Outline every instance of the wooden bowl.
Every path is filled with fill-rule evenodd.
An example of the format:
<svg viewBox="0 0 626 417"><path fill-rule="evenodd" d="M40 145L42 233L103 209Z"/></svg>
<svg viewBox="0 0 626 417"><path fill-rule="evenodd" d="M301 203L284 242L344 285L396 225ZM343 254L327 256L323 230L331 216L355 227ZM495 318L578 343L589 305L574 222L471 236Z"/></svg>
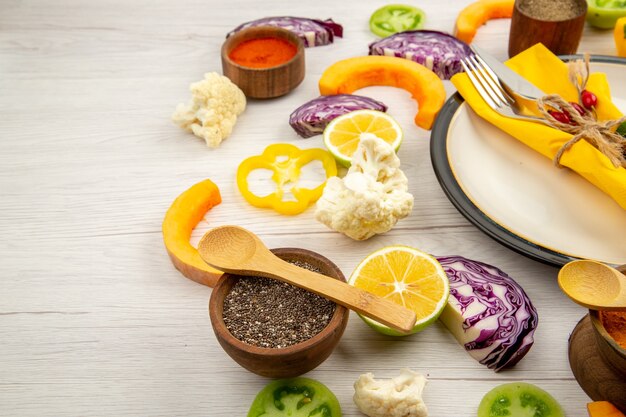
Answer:
<svg viewBox="0 0 626 417"><path fill-rule="evenodd" d="M343 306L337 305L329 323L321 332L306 341L284 348L262 348L248 344L234 337L227 329L223 319L223 311L224 299L232 287L238 280L239 276L225 273L213 288L209 303L209 315L216 338L226 353L240 365L246 369L258 375L275 378L284 378L298 376L315 368L329 356L339 341L348 322L349 310ZM337 266L326 258L312 251L296 248L271 249L280 258L287 261L302 261L319 268L322 274L345 281L345 277Z"/></svg>
<svg viewBox="0 0 626 417"><path fill-rule="evenodd" d="M581 39L588 7L586 0L572 0L582 11L580 14L572 18L563 20L544 20L525 14L522 10L521 6L526 0L516 0L511 21L509 36L509 43L508 56L512 57L534 45L540 42L556 55L564 55L575 54Z"/></svg>
<svg viewBox="0 0 626 417"><path fill-rule="evenodd" d="M599 319L597 312L590 309L590 313L581 319L570 336L568 353L570 366L573 374L580 386L593 401L609 401L626 414L626 361L626 351L619 346L607 333Z"/></svg>
<svg viewBox="0 0 626 417"><path fill-rule="evenodd" d="M593 310L589 310L589 314L592 326L598 347L599 352L607 364L611 366L623 376L624 380L626 380L626 349L622 348L610 335L606 330L603 325L598 311Z"/></svg>
<svg viewBox="0 0 626 417"><path fill-rule="evenodd" d="M223 74L239 87L247 97L260 99L273 98L286 94L298 86L304 78L305 72L305 63L304 46L302 40L292 32L282 28L266 26L252 27L239 31L227 38L221 49L221 55ZM234 48L242 42L254 39L270 37L283 39L296 46L296 55L286 62L277 66L266 68L252 68L239 65L228 57Z"/></svg>

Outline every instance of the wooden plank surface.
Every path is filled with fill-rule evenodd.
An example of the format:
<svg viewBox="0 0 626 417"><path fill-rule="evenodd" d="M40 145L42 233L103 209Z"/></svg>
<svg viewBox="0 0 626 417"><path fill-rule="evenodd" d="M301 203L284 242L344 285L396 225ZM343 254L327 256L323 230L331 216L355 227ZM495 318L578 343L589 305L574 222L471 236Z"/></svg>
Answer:
<svg viewBox="0 0 626 417"><path fill-rule="evenodd" d="M433 417L473 416L483 394L501 382L520 380L536 383L553 394L571 416L583 416L587 398L574 380L566 360L567 336L586 311L570 303L557 289L555 269L524 258L486 237L456 211L438 186L429 158L429 134L411 122L417 107L406 92L378 87L362 91L388 102L391 113L404 127L406 138L399 154L415 200L414 212L390 233L357 243L316 223L311 210L293 218L250 207L234 188L234 171L241 160L275 142L288 142L303 147L321 147L321 138L299 139L286 123L292 109L317 95L317 81L324 68L339 59L364 54L373 39L366 24L371 13L383 0L294 2L241 0L177 1L172 0L83 2L79 0L2 0L0 8L0 254L0 416L243 416L257 391L269 381L241 369L218 347L206 313L210 289L184 279L171 265L163 248L160 227L165 210L180 192L206 177L218 183L224 202L212 210L194 232L193 243L211 226L235 223L255 231L271 247L300 246L329 256L348 275L365 255L387 244L408 244L437 255L458 254L500 266L522 284L539 310L540 322L533 350L513 369L496 374L473 361L439 323L412 337L393 339L374 333L354 315L334 355L308 375L328 385L338 396L346 416L360 416L352 401L353 383L364 371L391 378L404 366L429 375L424 398ZM219 50L225 33L243 21L270 15L331 17L345 26L345 37L334 44L306 50L307 74L303 84L290 95L270 101L251 101L230 138L216 151L174 125L169 118L177 103L188 101L188 85L210 71L220 71ZM427 12L427 28L451 31L456 15L468 0L445 0L414 3ZM506 58L508 20L494 21L480 29L475 42L500 58ZM586 29L580 51L613 55L611 33Z"/></svg>

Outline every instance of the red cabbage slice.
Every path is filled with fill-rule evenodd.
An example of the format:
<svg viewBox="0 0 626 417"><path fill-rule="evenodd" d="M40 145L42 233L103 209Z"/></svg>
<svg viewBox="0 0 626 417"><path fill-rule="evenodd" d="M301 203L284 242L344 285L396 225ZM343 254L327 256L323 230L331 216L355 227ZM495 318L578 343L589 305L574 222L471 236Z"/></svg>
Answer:
<svg viewBox="0 0 626 417"><path fill-rule="evenodd" d="M369 55L375 55L394 56L409 59L427 67L437 74L442 80L448 80L455 74L462 71L461 59L473 55L469 46L455 37L443 32L427 30L415 30L411 31L400 32L372 43L369 47Z"/></svg>
<svg viewBox="0 0 626 417"><path fill-rule="evenodd" d="M384 112L387 110L387 106L381 102L368 97L348 94L340 94L336 95L321 96L306 103L294 110L290 116L289 123L299 136L306 138L321 134L330 121L339 116L356 110L367 109L376 110Z"/></svg>
<svg viewBox="0 0 626 417"><path fill-rule="evenodd" d="M343 33L343 27L339 24L335 23L332 19L321 20L297 17L285 16L277 16L275 17L267 17L244 23L240 25L228 33L226 37L230 36L234 33L243 29L256 26L271 26L280 27L291 31L300 37L303 41L305 47L312 47L326 45L332 43L335 36L342 37Z"/></svg>
<svg viewBox="0 0 626 417"><path fill-rule="evenodd" d="M482 364L497 372L503 368L515 365L529 350L534 342L533 337L538 321L537 311L524 291L511 277L496 267L480 262L471 260L458 256L436 257L443 267L449 279L450 291L448 302L440 318L444 324L465 348L468 353Z"/></svg>

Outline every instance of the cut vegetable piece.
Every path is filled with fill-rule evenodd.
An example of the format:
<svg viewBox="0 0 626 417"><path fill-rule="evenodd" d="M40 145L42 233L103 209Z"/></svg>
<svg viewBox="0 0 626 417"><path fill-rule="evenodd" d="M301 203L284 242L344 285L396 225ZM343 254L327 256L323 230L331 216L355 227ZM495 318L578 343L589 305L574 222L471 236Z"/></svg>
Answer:
<svg viewBox="0 0 626 417"><path fill-rule="evenodd" d="M403 368L399 375L389 380L375 380L373 373L366 373L361 375L354 384L355 392L353 399L356 406L362 413L370 417L425 417L429 414L427 408L422 398L422 393L427 382L425 376L413 371Z"/></svg>
<svg viewBox="0 0 626 417"><path fill-rule="evenodd" d="M203 138L208 146L212 148L218 147L224 139L230 136L237 121L237 117L246 109L246 97L243 91L227 77L214 72L204 74L204 80L192 83L189 88L192 96L188 104L179 103L171 118L178 126L187 131L191 132L198 137Z"/></svg>
<svg viewBox="0 0 626 417"><path fill-rule="evenodd" d="M603 29L609 29L614 27L618 19L621 18L626 17L626 0L587 0L588 6L586 20L592 26Z"/></svg>
<svg viewBox="0 0 626 417"><path fill-rule="evenodd" d="M341 406L336 397L324 384L310 378L299 377L274 381L265 386L256 396L246 417L342 417Z"/></svg>
<svg viewBox="0 0 626 417"><path fill-rule="evenodd" d="M222 272L208 266L202 259L196 249L189 242L193 230L211 208L221 203L221 197L218 187L208 179L194 185L176 198L166 213L162 226L162 233L166 249L171 260L175 267L186 277L201 284L213 287L221 276Z"/></svg>
<svg viewBox="0 0 626 417"><path fill-rule="evenodd" d="M467 43L471 43L479 27L486 23L490 19L511 18L513 13L514 4L514 0L480 0L470 4L461 11L457 18L455 29L455 36L462 41Z"/></svg>
<svg viewBox="0 0 626 417"><path fill-rule="evenodd" d="M321 134L326 126L335 118L352 111L366 109L375 110L384 112L387 110L387 106L381 102L371 98L357 95L347 94L338 94L331 96L321 96L306 103L296 109L290 116L289 123L299 136L306 138Z"/></svg>
<svg viewBox="0 0 626 417"><path fill-rule="evenodd" d="M445 307L449 292L448 280L442 267L435 258L414 248L403 246L389 246L372 253L359 264L349 279L349 284L390 300L414 311L418 317L414 328L409 334L415 333L425 328L437 319ZM402 336L406 335L361 315L360 316L367 324L376 330L384 334L396 336Z"/></svg>
<svg viewBox="0 0 626 417"><path fill-rule="evenodd" d="M617 409L614 405L607 401L597 401L586 404L587 406L589 417L626 417L626 416Z"/></svg>
<svg viewBox="0 0 626 417"><path fill-rule="evenodd" d="M330 228L356 240L365 240L377 234L385 233L393 228L398 221L408 216L412 211L414 198L408 191L408 180L400 168L400 161L393 148L382 139L368 132L359 138L357 147L352 157L351 165L344 178L333 177L328 179L322 196L318 201L315 215L316 219Z"/></svg>
<svg viewBox="0 0 626 417"><path fill-rule="evenodd" d="M262 154L250 157L241 162L237 170L236 179L238 188L244 198L254 207L271 208L281 214L294 215L304 211L322 195L327 179L337 174L335 161L332 155L322 149L308 149L302 150L293 145L285 143L276 143L267 147ZM272 171L271 180L275 183L276 187L272 192L266 195L258 195L251 191L248 177L252 171L262 169ZM325 179L312 189L300 185L299 181L303 167L313 162L320 162L325 174Z"/></svg>
<svg viewBox="0 0 626 417"><path fill-rule="evenodd" d="M616 133L620 134L621 136L626 137L626 122L624 122L620 124L616 130Z"/></svg>
<svg viewBox="0 0 626 417"><path fill-rule="evenodd" d="M523 289L509 276L499 269L490 265L457 256L437 258L446 272L450 283L450 294L447 305L440 319L457 340L473 358L497 372L503 368L513 366L528 352L533 343L533 336L538 320L537 312Z"/></svg>
<svg viewBox="0 0 626 417"><path fill-rule="evenodd" d="M347 167L351 166L351 159L358 146L360 139L367 134L373 134L391 145L395 152L398 150L402 141L402 131L398 123L390 116L382 112L371 110L358 110L343 115L336 118L328 125L324 131L324 143L328 150L336 159L339 163Z"/></svg>
<svg viewBox="0 0 626 417"><path fill-rule="evenodd" d="M483 398L478 409L478 417L500 417L504 416L517 417L564 417L565 415L560 405L549 393L534 385L522 382L515 382L497 386L486 394Z"/></svg>
<svg viewBox="0 0 626 417"><path fill-rule="evenodd" d="M617 54L618 56L622 57L626 57L626 17L621 17L623 18L618 19L615 25L614 30L614 38Z"/></svg>
<svg viewBox="0 0 626 417"><path fill-rule="evenodd" d="M339 61L327 68L318 82L321 95L349 94L361 88L372 86L390 86L402 88L410 92L418 104L418 112L415 118L415 123L425 129L431 129L432 125L446 98L446 92L442 81L436 74L424 66L406 59L386 56L361 56Z"/></svg>
<svg viewBox="0 0 626 417"><path fill-rule="evenodd" d="M425 30L417 30L398 33L375 42L369 45L369 55L394 56L411 60L426 67L436 73L441 79L448 80L455 74L462 71L461 60L473 54L468 45L456 38L444 32Z"/></svg>
<svg viewBox="0 0 626 417"><path fill-rule="evenodd" d="M321 20L298 17L284 16L278 16L274 17L268 17L244 23L229 32L226 37L230 36L236 32L249 27L260 26L273 26L283 28L289 30L299 36L303 41L305 47L312 47L325 45L333 43L334 36L342 37L343 33L343 29L341 25L336 23L331 19Z"/></svg>
<svg viewBox="0 0 626 417"><path fill-rule="evenodd" d="M370 18L369 25L372 32L379 36L384 37L403 31L419 29L423 26L425 18L425 13L420 9L409 5L401 4L389 4L377 9Z"/></svg>

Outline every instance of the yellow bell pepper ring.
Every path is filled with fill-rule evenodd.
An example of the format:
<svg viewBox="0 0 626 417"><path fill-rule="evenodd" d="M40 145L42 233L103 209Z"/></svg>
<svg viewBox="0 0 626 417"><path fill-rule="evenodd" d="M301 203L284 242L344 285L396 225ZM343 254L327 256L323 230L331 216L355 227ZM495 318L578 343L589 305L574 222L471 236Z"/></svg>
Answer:
<svg viewBox="0 0 626 417"><path fill-rule="evenodd" d="M243 197L253 206L263 208L271 208L281 214L292 215L301 213L321 197L326 181L314 188L306 188L297 186L302 167L314 161L321 161L327 179L337 175L337 167L333 156L328 152L322 149L310 149L302 150L292 144L280 143L268 146L261 155L252 156L242 161L237 170L237 185ZM249 190L248 177L251 172L258 169L265 169L273 172L271 179L276 183L276 191L264 196L259 196ZM290 192L296 200L282 200Z"/></svg>

